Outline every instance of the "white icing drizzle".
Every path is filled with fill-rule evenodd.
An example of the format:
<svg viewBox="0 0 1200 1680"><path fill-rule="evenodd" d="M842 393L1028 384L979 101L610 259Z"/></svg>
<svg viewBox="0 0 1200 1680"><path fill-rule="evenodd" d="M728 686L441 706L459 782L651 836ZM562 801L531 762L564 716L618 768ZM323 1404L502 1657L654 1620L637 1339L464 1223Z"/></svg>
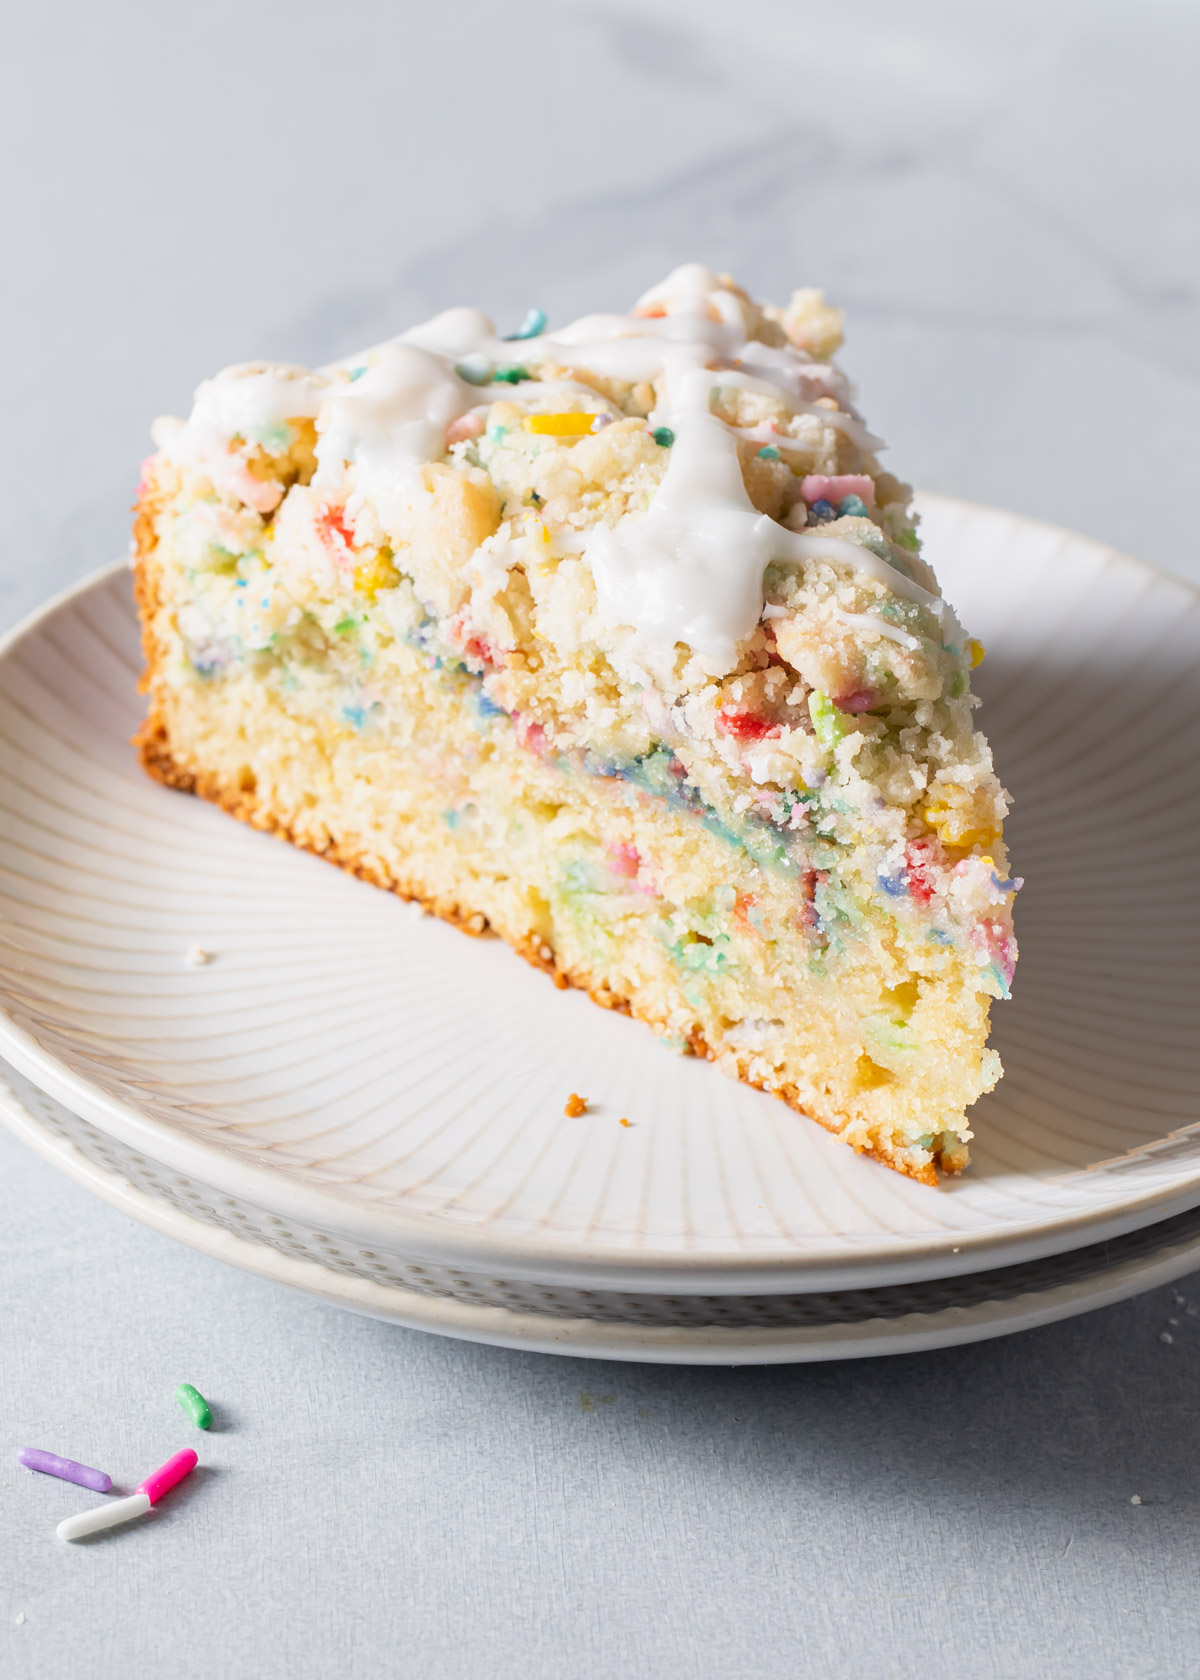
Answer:
<svg viewBox="0 0 1200 1680"><path fill-rule="evenodd" d="M479 389L459 377L445 355L420 347L408 337L392 341L372 353L366 371L356 381L343 383L323 407L318 421L317 470L312 483L318 488L340 489L345 485L347 465L355 465L354 504L370 501L376 505L385 527L398 517L403 505L419 487L418 468L444 455L446 426L480 403ZM473 311L454 311L451 315L473 315Z"/></svg>
<svg viewBox="0 0 1200 1680"><path fill-rule="evenodd" d="M734 429L711 412L712 392L723 385L764 394L847 435L863 451L883 447L850 408L849 388L839 372L792 346L770 346L749 338L752 306L703 266L689 263L642 296L633 315L597 314L531 340L499 341L492 320L476 308L452 308L390 341L319 374L262 365L228 371L200 388L192 418L165 443L175 458L203 464L219 485L246 497L246 461L229 447L234 435L278 453L280 426L298 417L317 417L317 488L352 491L349 507L373 501L385 526L402 517L404 504L420 491L420 465L444 458L448 424L496 399L510 400L533 411L564 400L613 408L587 385L568 378L520 383L470 383L456 369L504 365L557 368L634 384L662 382L651 422L674 433L667 469L648 511L591 531L583 551L595 578L600 615L610 624L628 626L662 652L682 642L728 670L736 661L736 645L753 631L763 612L763 575L770 561L826 560L851 567L903 598L943 615L941 600L869 549L845 539L789 531L754 507L745 489L738 451L739 436L760 441L761 427ZM917 639L867 615L842 615L908 646ZM773 432L762 440L784 450L804 447L802 440ZM834 409L812 399L822 396L841 405Z"/></svg>
<svg viewBox="0 0 1200 1680"><path fill-rule="evenodd" d="M874 632L890 640L911 651L919 651L921 647L919 639L871 614L863 613L850 613L835 605L832 615L840 622L851 628Z"/></svg>
<svg viewBox="0 0 1200 1680"><path fill-rule="evenodd" d="M601 616L610 623L629 625L663 649L681 641L729 667L734 663L736 644L753 630L763 610L762 578L775 550L774 533L790 535L754 507L746 492L734 435L708 408L714 374L701 368L683 376L669 415L676 434L668 470L648 511L592 532L585 551L593 571Z"/></svg>
<svg viewBox="0 0 1200 1680"><path fill-rule="evenodd" d="M866 547L843 538L824 536L814 532L789 532L779 527L784 542L779 543L776 559L821 560L847 565L883 584L890 592L928 609L940 618L945 610L944 602Z"/></svg>

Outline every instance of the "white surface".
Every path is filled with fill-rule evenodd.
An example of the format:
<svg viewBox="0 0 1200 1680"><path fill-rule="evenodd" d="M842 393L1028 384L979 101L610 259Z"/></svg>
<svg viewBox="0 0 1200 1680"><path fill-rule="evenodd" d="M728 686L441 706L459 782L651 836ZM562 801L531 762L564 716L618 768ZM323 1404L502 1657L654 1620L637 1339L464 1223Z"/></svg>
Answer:
<svg viewBox="0 0 1200 1680"><path fill-rule="evenodd" d="M864 1162L770 1098L729 1081L710 1065L668 1054L645 1028L554 987L497 941L478 942L142 776L129 743L141 713L135 690L140 655L127 574L118 568L40 616L0 654L0 1052L94 1125L214 1190L330 1236L367 1280L379 1262L433 1264L587 1289L729 1291L833 1289L978 1270L1093 1242L1200 1202L1200 878L1179 838L1200 814L1200 770L1190 720L1200 709L1200 594L1094 543L1008 516L934 498L925 508L930 552L949 600L990 652L980 677L997 763L1017 794L1010 853L1030 884L1018 907L1023 954L1015 999L993 1010L1007 1078L974 1109L973 1169L935 1191ZM573 1089L588 1093L589 1115L567 1123L561 1107ZM216 959L197 971L183 957L198 940ZM1113 808L1113 773L1138 796Z"/></svg>
<svg viewBox="0 0 1200 1680"><path fill-rule="evenodd" d="M733 264L757 288L823 283L853 310L846 361L901 473L933 488L1053 519L1196 578L1199 566L1183 472L1200 417L1200 109L1194 96L1200 16L1189 0L1048 0L739 8L704 0L631 4L344 4L79 5L50 0L8 18L0 154L4 199L1 608L8 623L119 547L150 416L184 409L194 385L224 363L265 354L318 362L431 312L457 291L515 323L533 301L564 319L695 254ZM804 1669L834 1680L1191 1679L1200 1626L1191 1586L1200 1563L1200 1336L1170 1291L1003 1342L888 1361L758 1372L594 1368L407 1333L304 1300L141 1230L0 1134L7 1197L1 1231L0 1660L18 1680L152 1673L435 1680L589 1680L642 1671L659 1680L788 1680ZM190 1483L134 1527L70 1548L55 1544L52 1524L92 1496L25 1473L6 1455L24 1443L73 1452L131 1483L186 1442L170 1390L185 1376L225 1410Z"/></svg>

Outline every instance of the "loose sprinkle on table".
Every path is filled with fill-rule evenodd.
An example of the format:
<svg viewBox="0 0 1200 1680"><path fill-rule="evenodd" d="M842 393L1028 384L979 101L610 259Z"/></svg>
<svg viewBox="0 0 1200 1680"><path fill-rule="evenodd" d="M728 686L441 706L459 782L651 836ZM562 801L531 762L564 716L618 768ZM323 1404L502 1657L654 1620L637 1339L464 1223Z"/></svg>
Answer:
<svg viewBox="0 0 1200 1680"><path fill-rule="evenodd" d="M112 1485L111 1478L105 1473L41 1449L23 1448L17 1454L18 1461L28 1469L57 1477L88 1488L99 1493L108 1493Z"/></svg>
<svg viewBox="0 0 1200 1680"><path fill-rule="evenodd" d="M618 1123L623 1127L630 1128L632 1124L628 1118L622 1117Z"/></svg>
<svg viewBox="0 0 1200 1680"><path fill-rule="evenodd" d="M175 1455L142 1482L132 1495L65 1519L55 1528L59 1539L72 1541L134 1519L146 1513L161 1496L186 1476L197 1464L197 1454L191 1449L185 1449Z"/></svg>
<svg viewBox="0 0 1200 1680"><path fill-rule="evenodd" d="M195 1425L202 1430L208 1430L212 1422L212 1414L209 1404L194 1386L185 1382L178 1385L175 1391L175 1397Z"/></svg>
<svg viewBox="0 0 1200 1680"><path fill-rule="evenodd" d="M57 1525L56 1536L62 1540L73 1541L131 1520L144 1514L149 1510L152 1502L146 1494L139 1492L132 1495L72 1516L65 1519Z"/></svg>
<svg viewBox="0 0 1200 1680"><path fill-rule="evenodd" d="M136 1492L147 1496L151 1504L157 1503L161 1496L189 1474L198 1462L197 1455L193 1449L188 1448L176 1453L139 1485Z"/></svg>
<svg viewBox="0 0 1200 1680"><path fill-rule="evenodd" d="M212 960L212 955L209 951L198 944L194 944L186 951L185 960L189 967L199 967L208 965Z"/></svg>
<svg viewBox="0 0 1200 1680"><path fill-rule="evenodd" d="M573 1092L568 1098L564 1108L564 1116L572 1118L578 1117L588 1112L588 1100Z"/></svg>

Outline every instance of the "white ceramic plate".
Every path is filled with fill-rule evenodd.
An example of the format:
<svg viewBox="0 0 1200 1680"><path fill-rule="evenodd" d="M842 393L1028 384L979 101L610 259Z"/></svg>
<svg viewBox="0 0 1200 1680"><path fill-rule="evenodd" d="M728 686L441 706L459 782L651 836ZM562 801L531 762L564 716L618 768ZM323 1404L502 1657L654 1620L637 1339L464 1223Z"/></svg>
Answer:
<svg viewBox="0 0 1200 1680"><path fill-rule="evenodd" d="M0 648L0 1051L75 1113L153 1161L375 1260L365 1264L431 1264L572 1288L761 1292L859 1287L973 1271L1074 1248L1200 1204L1200 1055L1195 824L1200 813L1200 596L1088 540L986 509L925 497L929 551L965 623L986 642L983 719L1016 805L1010 834L1015 868L1029 880L1017 908L1022 952L1014 1001L994 1011L1007 1079L974 1110L974 1165L964 1179L930 1190L859 1158L775 1100L731 1083L707 1064L673 1057L643 1027L556 989L497 942L476 941L142 776L127 741L138 721L136 631L125 572L114 568L47 608ZM588 1116L566 1121L561 1108L571 1090L593 1099ZM196 941L217 954L209 968L188 969L184 953Z"/></svg>
<svg viewBox="0 0 1200 1680"><path fill-rule="evenodd" d="M1185 1276L1200 1263L1200 1208L1099 1245L983 1274L872 1290L760 1298L753 1308L730 1297L620 1298L580 1292L511 1288L454 1275L364 1275L360 1262L320 1237L287 1230L234 1198L214 1198L202 1184L159 1172L136 1153L72 1114L13 1070L0 1064L0 1121L75 1181L151 1228L232 1265L335 1305L407 1327L503 1346L586 1357L683 1364L768 1364L879 1356L957 1345L1033 1328L1098 1308Z"/></svg>

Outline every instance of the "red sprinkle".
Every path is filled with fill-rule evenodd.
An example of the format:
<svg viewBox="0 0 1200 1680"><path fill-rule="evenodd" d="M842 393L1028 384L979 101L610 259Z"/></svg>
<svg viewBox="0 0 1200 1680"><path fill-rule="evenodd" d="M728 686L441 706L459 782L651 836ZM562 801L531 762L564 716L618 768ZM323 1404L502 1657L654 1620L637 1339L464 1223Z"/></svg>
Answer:
<svg viewBox="0 0 1200 1680"><path fill-rule="evenodd" d="M737 707L723 706L718 711L717 720L724 732L741 741L757 741L767 737L779 734L779 727L771 719Z"/></svg>
<svg viewBox="0 0 1200 1680"><path fill-rule="evenodd" d="M909 893L918 904L924 905L929 903L934 893L934 885L929 875L937 860L937 848L935 843L927 839L914 839L907 844L905 856Z"/></svg>
<svg viewBox="0 0 1200 1680"><path fill-rule="evenodd" d="M346 523L344 506L326 505L316 517L316 526L324 542L336 552L346 553L351 549L354 539L353 528Z"/></svg>
<svg viewBox="0 0 1200 1680"><path fill-rule="evenodd" d="M547 751L549 743L545 728L537 722L514 713L513 722L518 741L523 748L541 756Z"/></svg>

